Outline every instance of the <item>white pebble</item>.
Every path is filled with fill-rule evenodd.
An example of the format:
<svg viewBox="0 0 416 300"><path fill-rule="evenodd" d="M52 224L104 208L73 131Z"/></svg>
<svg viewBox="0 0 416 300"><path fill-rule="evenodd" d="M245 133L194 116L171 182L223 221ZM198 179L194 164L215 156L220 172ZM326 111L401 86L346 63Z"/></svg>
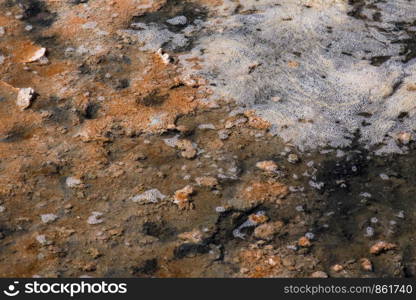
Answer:
<svg viewBox="0 0 416 300"><path fill-rule="evenodd" d="M43 245L47 244L46 236L44 235L38 235L37 234L36 239L39 243Z"/></svg>
<svg viewBox="0 0 416 300"><path fill-rule="evenodd" d="M79 178L73 177L67 177L66 180L66 185L70 188L74 188L79 187L82 183L82 182Z"/></svg>
<svg viewBox="0 0 416 300"><path fill-rule="evenodd" d="M369 193L367 192L363 192L358 195L365 198L370 198L373 196Z"/></svg>
<svg viewBox="0 0 416 300"><path fill-rule="evenodd" d="M104 221L100 218L102 217L103 213L94 211L95 212L92 212L91 216L88 217L87 223L91 225L99 224L103 222Z"/></svg>
<svg viewBox="0 0 416 300"><path fill-rule="evenodd" d="M405 218L404 213L404 211L399 211L396 215L396 217L403 219Z"/></svg>
<svg viewBox="0 0 416 300"><path fill-rule="evenodd" d="M303 206L301 205L299 205L295 207L296 211L301 212L305 211L304 210Z"/></svg>
<svg viewBox="0 0 416 300"><path fill-rule="evenodd" d="M160 200L164 200L166 197L165 195L161 193L158 189L151 189L146 191L141 194L136 195L131 198L131 201L139 203L156 203Z"/></svg>
<svg viewBox="0 0 416 300"><path fill-rule="evenodd" d="M210 123L208 124L202 124L198 125L198 129L210 129L214 130L215 128L216 127L212 124Z"/></svg>
<svg viewBox="0 0 416 300"><path fill-rule="evenodd" d="M172 25L186 25L188 20L187 19L185 16L178 16L167 20L166 22Z"/></svg>
<svg viewBox="0 0 416 300"><path fill-rule="evenodd" d="M35 95L35 93L34 89L30 88L23 88L19 89L19 90L16 102L17 106L19 106L21 110L25 110L26 109L30 106L33 99Z"/></svg>
<svg viewBox="0 0 416 300"><path fill-rule="evenodd" d="M315 237L315 235L311 232L307 232L305 235L305 237L309 239L309 240L313 240Z"/></svg>
<svg viewBox="0 0 416 300"><path fill-rule="evenodd" d="M54 214L44 214L40 216L42 217L41 218L42 222L46 224L51 223L58 219L58 216Z"/></svg>
<svg viewBox="0 0 416 300"><path fill-rule="evenodd" d="M314 188L319 190L323 188L324 186L324 182L315 182L311 180L310 182L309 180L309 185Z"/></svg>
<svg viewBox="0 0 416 300"><path fill-rule="evenodd" d="M370 237L372 237L374 234L374 228L372 227L367 227L365 231L365 236Z"/></svg>
<svg viewBox="0 0 416 300"><path fill-rule="evenodd" d="M221 213L225 212L225 208L223 206L219 206L215 208L215 210L217 213Z"/></svg>
<svg viewBox="0 0 416 300"><path fill-rule="evenodd" d="M383 173L382 173L379 175L382 180L389 180L389 176L387 174Z"/></svg>

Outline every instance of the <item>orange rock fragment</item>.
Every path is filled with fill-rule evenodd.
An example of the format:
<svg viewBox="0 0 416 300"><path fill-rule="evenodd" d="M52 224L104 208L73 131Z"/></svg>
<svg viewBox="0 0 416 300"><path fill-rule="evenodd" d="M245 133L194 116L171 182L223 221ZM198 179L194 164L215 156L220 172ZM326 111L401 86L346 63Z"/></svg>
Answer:
<svg viewBox="0 0 416 300"><path fill-rule="evenodd" d="M298 241L298 245L301 247L307 248L312 246L312 244L308 238L306 237L301 237Z"/></svg>
<svg viewBox="0 0 416 300"><path fill-rule="evenodd" d="M380 241L370 247L370 253L376 255L380 254L380 253L395 249L397 248L397 245L392 243L389 243L384 241Z"/></svg>
<svg viewBox="0 0 416 300"><path fill-rule="evenodd" d="M194 190L192 186L188 185L183 188L179 190L176 191L174 195L174 203L178 205L179 209L183 210L184 209L192 209L193 207L192 203L190 202L191 200L191 196L194 192Z"/></svg>

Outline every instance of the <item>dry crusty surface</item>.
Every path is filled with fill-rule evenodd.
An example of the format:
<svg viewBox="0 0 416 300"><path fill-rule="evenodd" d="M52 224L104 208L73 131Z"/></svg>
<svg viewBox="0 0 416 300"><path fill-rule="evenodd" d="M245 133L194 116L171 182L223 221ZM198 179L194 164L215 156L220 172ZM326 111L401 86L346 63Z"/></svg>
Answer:
<svg viewBox="0 0 416 300"><path fill-rule="evenodd" d="M238 107L232 100L213 102L214 84L202 76L189 77L184 70L183 57L198 71L201 57L188 57L199 32L190 32L185 46L175 48L182 40L176 27L166 21L183 14L197 26L212 17L235 14L250 15L252 11L244 8L244 1L198 0L181 1L155 0L0 0L0 277L145 277L293 277L326 276L343 277L414 276L416 271L412 224L416 218L410 196L415 192L413 187L415 159L414 155L407 161L379 161L363 149L328 150L321 153L300 153L294 145L284 142L269 132L272 123L259 117L255 109ZM29 107L20 107L16 101L23 88L32 88L36 94L27 99ZM379 239L394 246L370 253L370 249ZM361 258L372 265L371 270L362 268ZM400 194L404 203L393 202L394 194ZM158 45L161 40L162 53L149 46ZM137 23L146 24L147 29L139 29ZM331 267L335 264L342 264L342 270ZM413 143L406 149L412 154ZM224 10L234 6L234 13Z"/></svg>

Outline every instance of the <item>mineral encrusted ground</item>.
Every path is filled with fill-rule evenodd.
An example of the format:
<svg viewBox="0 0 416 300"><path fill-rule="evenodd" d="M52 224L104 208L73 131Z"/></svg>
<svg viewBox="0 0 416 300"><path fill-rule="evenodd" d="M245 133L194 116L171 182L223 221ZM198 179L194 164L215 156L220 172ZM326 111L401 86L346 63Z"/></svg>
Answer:
<svg viewBox="0 0 416 300"><path fill-rule="evenodd" d="M283 0L277 1L262 0L258 1L244 1L244 5L231 1L224 1L222 13L215 13L199 26L203 28L199 33L197 44L190 53L180 57L186 72L201 75L209 79L214 92L213 99L229 99L237 102L241 106L255 109L260 116L271 122L273 133L303 149L315 149L320 146L342 147L350 145L355 133L360 132L360 140L365 146L379 149L379 153L386 152L406 152L407 148L396 146L397 135L403 132L412 132L416 128L414 84L416 80L416 72L414 39L416 35L416 7L414 1L349 1L339 0L327 1ZM197 62L188 60L193 57L198 57ZM191 69L192 64L199 67L195 70Z"/></svg>
<svg viewBox="0 0 416 300"><path fill-rule="evenodd" d="M310 1L148 0L57 1L0 0L0 276L21 277L328 277L412 277L416 275L415 227L416 155L413 139L416 89L415 59L416 3L412 1Z"/></svg>

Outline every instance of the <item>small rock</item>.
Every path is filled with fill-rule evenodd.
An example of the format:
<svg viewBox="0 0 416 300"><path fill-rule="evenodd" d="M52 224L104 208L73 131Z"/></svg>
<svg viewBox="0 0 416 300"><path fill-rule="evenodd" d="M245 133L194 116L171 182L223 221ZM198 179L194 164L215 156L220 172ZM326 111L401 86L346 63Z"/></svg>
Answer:
<svg viewBox="0 0 416 300"><path fill-rule="evenodd" d="M258 162L256 163L256 167L264 171L269 172L275 172L279 169L278 168L277 164L273 161L269 160L270 161L264 161Z"/></svg>
<svg viewBox="0 0 416 300"><path fill-rule="evenodd" d="M399 218L404 219L405 218L404 213L404 211L399 211L395 216Z"/></svg>
<svg viewBox="0 0 416 300"><path fill-rule="evenodd" d="M250 222L255 226L262 224L268 221L269 218L267 216L263 211L261 211L254 214L249 215L248 220Z"/></svg>
<svg viewBox="0 0 416 300"><path fill-rule="evenodd" d="M272 101L276 103L279 102L283 101L282 100L282 97L278 96L275 96L271 98Z"/></svg>
<svg viewBox="0 0 416 300"><path fill-rule="evenodd" d="M295 210L299 212L303 212L304 210L303 206L301 205L299 205L295 207Z"/></svg>
<svg viewBox="0 0 416 300"><path fill-rule="evenodd" d="M380 254L380 253L395 249L397 248L397 245L392 243L389 243L384 241L380 241L370 247L370 253L376 255Z"/></svg>
<svg viewBox="0 0 416 300"><path fill-rule="evenodd" d="M224 126L226 129L230 129L235 126L239 126L248 122L248 119L245 117L241 117L241 118L229 120L227 120Z"/></svg>
<svg viewBox="0 0 416 300"><path fill-rule="evenodd" d="M325 183L323 182L316 182L312 180L310 180L309 183L310 186L318 190L320 190L324 187Z"/></svg>
<svg viewBox="0 0 416 300"><path fill-rule="evenodd" d="M181 189L176 191L174 195L174 203L178 205L179 209L183 210L184 209L191 209L192 207L192 203L190 203L191 197L190 197L194 192L194 190L192 186L188 185Z"/></svg>
<svg viewBox="0 0 416 300"><path fill-rule="evenodd" d="M410 140L411 142L413 138L411 133L409 132L402 132L398 134L397 135L396 137L398 142L404 145L406 145L410 143Z"/></svg>
<svg viewBox="0 0 416 300"><path fill-rule="evenodd" d="M150 189L141 194L135 196L130 199L134 202L143 203L156 203L160 200L163 200L167 197L161 193L158 189Z"/></svg>
<svg viewBox="0 0 416 300"><path fill-rule="evenodd" d="M18 107L20 107L21 110L24 110L31 106L32 101L35 97L35 93L34 89L30 88L21 88L19 90L16 103Z"/></svg>
<svg viewBox="0 0 416 300"><path fill-rule="evenodd" d="M178 140L179 135L177 135L171 138L169 138L163 139L164 143L168 146L173 148L174 147L175 147L179 139Z"/></svg>
<svg viewBox="0 0 416 300"><path fill-rule="evenodd" d="M191 231L179 234L178 237L179 238L183 240L185 240L192 243L200 243L203 239L203 233L199 230L195 229Z"/></svg>
<svg viewBox="0 0 416 300"><path fill-rule="evenodd" d="M374 234L375 232L373 227L368 226L367 228L366 226L365 234L363 234L367 237L371 237L375 235Z"/></svg>
<svg viewBox="0 0 416 300"><path fill-rule="evenodd" d="M226 211L226 208L222 206L219 206L215 208L215 211L218 213L222 213Z"/></svg>
<svg viewBox="0 0 416 300"><path fill-rule="evenodd" d="M4 26L0 26L0 37L5 35L5 30Z"/></svg>
<svg viewBox="0 0 416 300"><path fill-rule="evenodd" d="M331 269L335 272L341 272L344 268L343 266L339 264L336 264L332 266Z"/></svg>
<svg viewBox="0 0 416 300"><path fill-rule="evenodd" d="M197 152L196 148L190 140L183 139L177 141L176 144L177 147L183 151L181 153L182 157L189 159L195 158L197 154Z"/></svg>
<svg viewBox="0 0 416 300"><path fill-rule="evenodd" d="M207 130L215 130L215 126L213 124L209 123L207 124L202 124L198 125L198 129Z"/></svg>
<svg viewBox="0 0 416 300"><path fill-rule="evenodd" d="M387 174L383 173L382 173L379 175L382 180L389 180L389 176Z"/></svg>
<svg viewBox="0 0 416 300"><path fill-rule="evenodd" d="M204 177L199 177L195 178L195 180L198 185L212 188L218 185L218 181L215 177L207 176L202 176Z"/></svg>
<svg viewBox="0 0 416 300"><path fill-rule="evenodd" d="M169 54L163 52L163 51L161 48L156 52L159 57L160 57L164 64L166 64L166 65L171 63L172 61L172 59Z"/></svg>
<svg viewBox="0 0 416 300"><path fill-rule="evenodd" d="M234 237L243 239L245 238L245 234L241 232L242 229L257 226L268 221L268 218L264 211L259 211L255 213L248 216L248 219L237 228L233 230L233 235Z"/></svg>
<svg viewBox="0 0 416 300"><path fill-rule="evenodd" d="M48 243L46 239L46 236L44 235L38 235L37 234L36 239L41 245L47 245Z"/></svg>
<svg viewBox="0 0 416 300"><path fill-rule="evenodd" d="M327 273L326 273L322 271L317 271L311 274L311 278L328 278L328 277Z"/></svg>
<svg viewBox="0 0 416 300"><path fill-rule="evenodd" d="M373 196L369 193L367 192L363 192L358 195L364 198L370 198Z"/></svg>
<svg viewBox="0 0 416 300"><path fill-rule="evenodd" d="M178 16L167 20L166 22L169 24L174 25L186 25L188 21L186 17L184 16Z"/></svg>
<svg viewBox="0 0 416 300"><path fill-rule="evenodd" d="M301 248L302 247L306 248L311 247L312 244L311 244L310 240L306 237L302 237L298 240L298 244Z"/></svg>
<svg viewBox="0 0 416 300"><path fill-rule="evenodd" d="M293 164L297 163L298 161L299 163L299 157L295 154L291 153L293 154L289 154L288 156L288 160L287 158L288 162L289 162Z"/></svg>
<svg viewBox="0 0 416 300"><path fill-rule="evenodd" d="M372 272L373 268L372 264L370 260L366 258L362 258L360 261L361 268L366 271Z"/></svg>
<svg viewBox="0 0 416 300"><path fill-rule="evenodd" d="M226 130L219 130L218 132L218 136L220 140L225 140L229 138L229 132Z"/></svg>
<svg viewBox="0 0 416 300"><path fill-rule="evenodd" d="M103 216L103 213L94 211L88 218L87 223L91 225L99 224L103 222L104 221L100 218Z"/></svg>
<svg viewBox="0 0 416 300"><path fill-rule="evenodd" d="M79 178L75 177L67 177L66 180L66 185L70 188L76 188L81 186L82 185L82 181Z"/></svg>
<svg viewBox="0 0 416 300"><path fill-rule="evenodd" d="M42 217L41 218L42 222L46 224L51 223L58 219L58 216L54 214L44 214L40 216Z"/></svg>
<svg viewBox="0 0 416 300"><path fill-rule="evenodd" d="M46 53L46 48L39 48L31 56L24 61L27 63L34 62L42 58Z"/></svg>

